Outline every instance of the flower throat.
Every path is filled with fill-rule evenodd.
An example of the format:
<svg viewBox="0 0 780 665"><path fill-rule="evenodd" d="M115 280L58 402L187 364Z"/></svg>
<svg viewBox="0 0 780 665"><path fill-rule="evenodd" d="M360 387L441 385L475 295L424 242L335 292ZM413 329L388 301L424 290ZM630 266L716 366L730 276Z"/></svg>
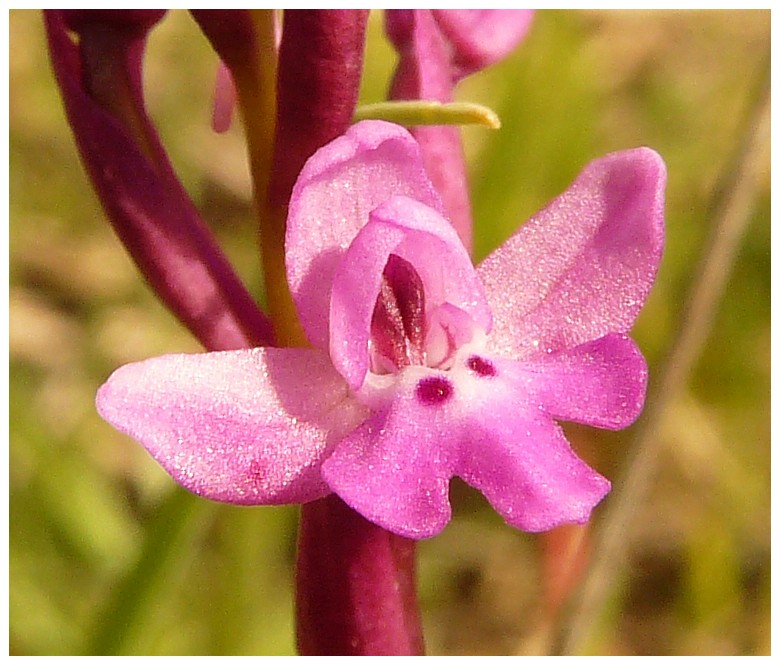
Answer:
<svg viewBox="0 0 780 665"><path fill-rule="evenodd" d="M425 297L423 283L418 273L409 262L394 254L390 254L382 275L382 283L372 316L371 327L371 341L373 353L373 371L377 373L392 372L409 365L423 365L425 361L424 345L426 333L425 316Z"/></svg>

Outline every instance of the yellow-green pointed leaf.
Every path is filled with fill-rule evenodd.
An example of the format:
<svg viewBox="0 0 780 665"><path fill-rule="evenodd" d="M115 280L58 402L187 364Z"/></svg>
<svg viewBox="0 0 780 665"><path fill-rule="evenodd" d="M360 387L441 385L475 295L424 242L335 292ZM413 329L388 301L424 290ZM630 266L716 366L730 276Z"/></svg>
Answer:
<svg viewBox="0 0 780 665"><path fill-rule="evenodd" d="M408 101L390 101L360 106L356 111L354 120L378 119L392 122L406 126L433 125L462 125L475 124L497 129L501 126L499 117L492 109L476 103L462 102L444 103L427 100L410 100Z"/></svg>

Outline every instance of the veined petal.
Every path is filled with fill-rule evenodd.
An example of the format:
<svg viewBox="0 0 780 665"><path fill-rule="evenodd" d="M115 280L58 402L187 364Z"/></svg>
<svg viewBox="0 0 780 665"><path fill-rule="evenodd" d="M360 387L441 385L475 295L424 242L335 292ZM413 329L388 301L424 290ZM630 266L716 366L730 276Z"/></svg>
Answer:
<svg viewBox="0 0 780 665"><path fill-rule="evenodd" d="M349 397L346 384L332 367L325 353L315 350L270 348L202 354L166 356L124 366L115 372L97 394L97 408L102 417L119 430L138 440L175 480L189 490L212 500L238 504L277 504L306 502L326 495L330 492L320 478L319 465L335 444L366 417L366 411Z"/></svg>
<svg viewBox="0 0 780 665"><path fill-rule="evenodd" d="M492 350L501 355L523 359L536 352L551 352L576 346L614 332L627 332L633 324L649 292L661 259L664 232L663 221L665 166L659 155L647 147L611 154L588 165L568 190L521 227L519 231L478 266L494 316L494 327L490 342Z"/></svg>
<svg viewBox="0 0 780 665"><path fill-rule="evenodd" d="M343 254L369 219L369 213L394 195L409 196L441 212L443 205L426 175L417 144L408 132L399 126L381 121L364 121L353 126L343 135L317 151L307 162L296 183L291 196L287 223L286 260L289 285L305 332L313 345L323 349L329 347L328 319L333 276Z"/></svg>
<svg viewBox="0 0 780 665"><path fill-rule="evenodd" d="M529 388L548 414L557 419L577 422L603 428L620 429L631 425L641 412L644 403L647 381L647 366L643 356L633 340L623 334L612 334L580 346L540 357L533 362L506 361L505 367L512 363L522 374L528 374Z"/></svg>
<svg viewBox="0 0 780 665"><path fill-rule="evenodd" d="M391 253L403 258L415 268L424 286L427 309L431 310L447 302L468 313L483 330L490 330L491 316L481 285L470 259L455 230L436 210L407 197L394 197L370 213L370 222L361 229L345 253L334 274L330 314L330 352L333 363L355 391L361 386L369 367L369 340L371 319L380 288L383 270Z"/></svg>

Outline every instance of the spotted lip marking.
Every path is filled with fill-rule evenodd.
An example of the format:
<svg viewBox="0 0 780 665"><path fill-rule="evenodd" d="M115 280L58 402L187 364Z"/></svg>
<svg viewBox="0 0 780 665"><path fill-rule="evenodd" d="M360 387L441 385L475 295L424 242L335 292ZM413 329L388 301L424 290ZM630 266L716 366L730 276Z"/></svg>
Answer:
<svg viewBox="0 0 780 665"><path fill-rule="evenodd" d="M454 392L452 384L446 378L438 376L432 376L421 380L418 384L416 390L417 399L425 405L430 406L439 405L449 400Z"/></svg>
<svg viewBox="0 0 780 665"><path fill-rule="evenodd" d="M467 367L476 374L482 377L491 377L497 374L495 367L487 360L479 356L470 356L467 362Z"/></svg>

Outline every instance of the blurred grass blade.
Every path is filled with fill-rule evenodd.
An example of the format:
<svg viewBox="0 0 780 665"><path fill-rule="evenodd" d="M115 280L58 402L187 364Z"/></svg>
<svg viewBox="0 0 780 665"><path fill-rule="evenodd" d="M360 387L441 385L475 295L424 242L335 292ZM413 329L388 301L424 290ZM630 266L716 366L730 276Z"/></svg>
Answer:
<svg viewBox="0 0 780 665"><path fill-rule="evenodd" d="M677 334L658 379L651 383L646 410L637 425L623 476L615 485L613 497L606 508L603 521L597 528L590 565L579 588L565 608L552 645L553 654L575 654L581 652L611 595L615 580L621 576L630 540L631 522L654 476L663 413L679 393L710 332L712 322L746 230L751 220L759 188L760 169L768 158L770 93L769 78L767 73L762 79L760 91L748 116L742 142L729 164L713 197L710 217L712 221L711 235L702 255L700 266L690 289Z"/></svg>
<svg viewBox="0 0 780 665"><path fill-rule="evenodd" d="M200 499L177 486L163 501L146 532L146 537L138 561L125 577L114 589L103 611L97 613L98 620L85 651L89 655L124 655L133 653L133 643L143 622L148 621L158 603L158 597L170 591L170 580L175 578L192 550L192 542L216 509L217 505Z"/></svg>

